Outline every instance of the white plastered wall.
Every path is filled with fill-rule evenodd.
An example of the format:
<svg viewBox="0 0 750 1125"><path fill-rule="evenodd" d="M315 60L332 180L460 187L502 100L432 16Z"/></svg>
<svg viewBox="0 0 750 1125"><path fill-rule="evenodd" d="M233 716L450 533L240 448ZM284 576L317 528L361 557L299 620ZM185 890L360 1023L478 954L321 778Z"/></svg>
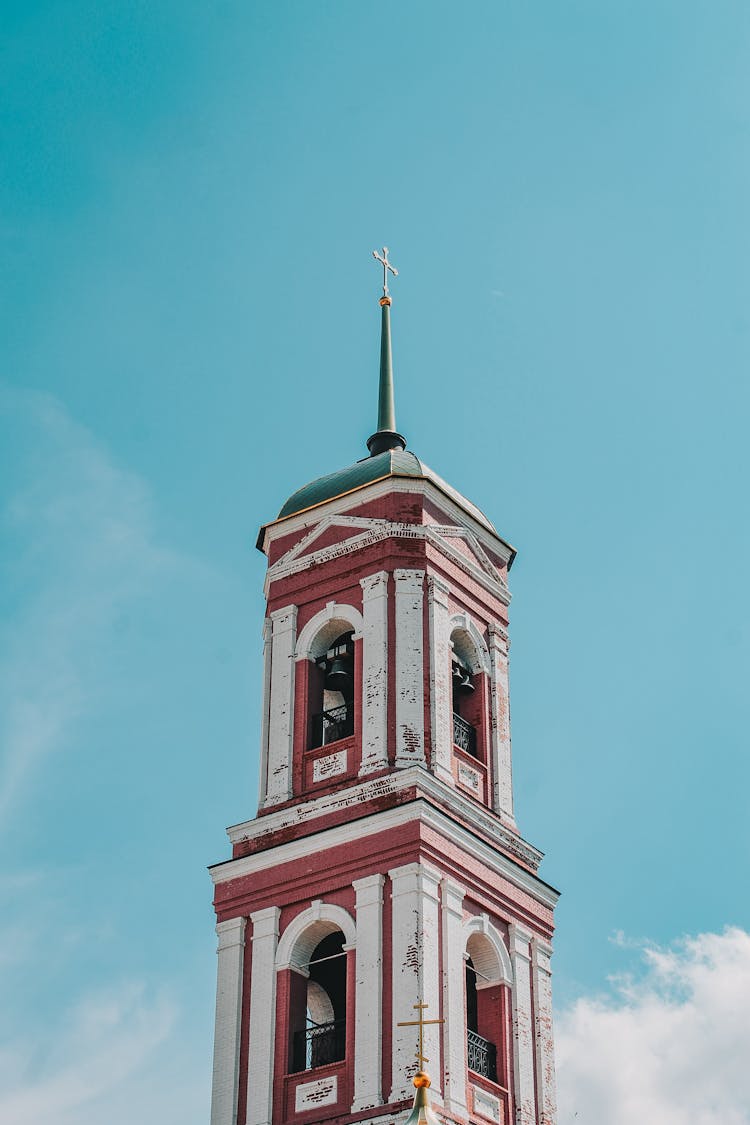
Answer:
<svg viewBox="0 0 750 1125"><path fill-rule="evenodd" d="M424 1015L426 1020L439 1019L441 1015L441 985L439 967L439 872L424 863L411 863L389 871L392 887L392 1084L388 1101L399 1101L413 1096L411 1079L417 1069L416 1053L418 1045L417 1027L398 1025L412 1022L418 1017L414 1007L421 1002L427 1006ZM440 1060L440 1024L431 1024L424 1028L424 1053L430 1060ZM439 1071L432 1072L432 1094L439 1099L441 1095Z"/></svg>
<svg viewBox="0 0 750 1125"><path fill-rule="evenodd" d="M276 1015L276 975L275 966L280 910L274 906L253 913L250 917L252 928L252 952L250 998L246 1125L271 1125L273 1109L274 1054Z"/></svg>
<svg viewBox="0 0 750 1125"><path fill-rule="evenodd" d="M395 622L396 642L395 665L396 697L396 766L425 765L424 710L424 680L423 676L424 644L423 610L424 598L424 570L396 569L394 573L395 585Z"/></svg>
<svg viewBox="0 0 750 1125"><path fill-rule="evenodd" d="M268 761L265 805L271 805L288 800L292 795L292 759L294 724L294 657L296 633L297 606L291 605L271 613L272 629L272 641L268 738Z"/></svg>
<svg viewBox="0 0 750 1125"><path fill-rule="evenodd" d="M382 997L383 909L383 886L386 878L379 873L355 880L357 931L355 1017L355 1056L353 1113L383 1104L381 1090L383 1009Z"/></svg>
<svg viewBox="0 0 750 1125"><path fill-rule="evenodd" d="M218 945L217 980L211 1113L210 1125L235 1125L237 1117L240 1031L245 924L245 918L234 918L217 924Z"/></svg>
<svg viewBox="0 0 750 1125"><path fill-rule="evenodd" d="M552 953L551 945L536 937L532 940L532 975L533 981L537 1098L540 1125L556 1125L556 1088L550 958Z"/></svg>
<svg viewBox="0 0 750 1125"><path fill-rule="evenodd" d="M499 625L491 624L488 631L491 669L491 736L494 784L493 807L508 823L515 825L513 802L508 663L508 643L507 632Z"/></svg>
<svg viewBox="0 0 750 1125"><path fill-rule="evenodd" d="M444 1069L444 1093L446 1110L462 1119L468 1116L466 1100L466 1070L467 1064L464 968L465 935L463 925L463 904L465 892L461 886L445 878L441 883L443 1012L445 1021L443 1027Z"/></svg>
<svg viewBox="0 0 750 1125"><path fill-rule="evenodd" d="M362 755L360 776L386 768L388 764L388 725L387 702L388 676L388 572L377 572L359 581L363 592L363 616L362 635L363 639L362 676Z"/></svg>
<svg viewBox="0 0 750 1125"><path fill-rule="evenodd" d="M263 672L261 710L261 736L259 786L259 807L263 807L266 801L267 791L269 744L271 675L272 661L272 622L270 618L265 618L263 624Z"/></svg>
<svg viewBox="0 0 750 1125"><path fill-rule="evenodd" d="M453 730L452 725L452 692L450 658L450 618L448 596L450 587L438 577L430 576L428 580L428 614L430 633L430 697L432 766L434 774L448 784L453 784L452 763Z"/></svg>
<svg viewBox="0 0 750 1125"><path fill-rule="evenodd" d="M516 1111L516 1125L536 1125L536 1110L534 1060L534 1046L531 979L531 933L521 926L513 923L510 928L511 959L513 970L513 1006L514 1084L514 1096Z"/></svg>

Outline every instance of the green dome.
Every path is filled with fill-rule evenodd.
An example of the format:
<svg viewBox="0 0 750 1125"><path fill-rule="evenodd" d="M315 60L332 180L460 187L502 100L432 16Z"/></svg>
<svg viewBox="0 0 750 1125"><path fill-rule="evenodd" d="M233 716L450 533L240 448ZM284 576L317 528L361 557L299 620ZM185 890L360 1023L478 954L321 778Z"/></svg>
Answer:
<svg viewBox="0 0 750 1125"><path fill-rule="evenodd" d="M483 513L430 469L412 452L396 448L365 458L346 468L312 481L296 491L282 507L277 518L281 519L311 508L380 480L390 477L410 478L428 480L461 507L479 523L496 535L496 529Z"/></svg>

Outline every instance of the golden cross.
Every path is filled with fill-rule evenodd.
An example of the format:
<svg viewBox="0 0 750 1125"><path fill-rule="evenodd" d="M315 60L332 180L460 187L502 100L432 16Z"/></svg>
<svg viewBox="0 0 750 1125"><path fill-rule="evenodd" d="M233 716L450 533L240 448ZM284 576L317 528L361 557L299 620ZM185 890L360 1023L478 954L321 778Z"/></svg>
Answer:
<svg viewBox="0 0 750 1125"><path fill-rule="evenodd" d="M389 251L387 247L383 247L383 252L382 256L374 249L373 256L383 267L383 297L389 297L388 282L388 271L390 271L394 277L398 276L398 270L389 262L388 257Z"/></svg>
<svg viewBox="0 0 750 1125"><path fill-rule="evenodd" d="M425 1003L419 1003L412 1006L419 1011L419 1019L415 1021L407 1021L396 1024L400 1027L418 1026L419 1030L419 1047L416 1057L420 1065L424 1062L429 1062L429 1059L423 1055L423 1029L425 1025L441 1024L445 1022L444 1019L425 1020L422 1012L430 1006Z"/></svg>

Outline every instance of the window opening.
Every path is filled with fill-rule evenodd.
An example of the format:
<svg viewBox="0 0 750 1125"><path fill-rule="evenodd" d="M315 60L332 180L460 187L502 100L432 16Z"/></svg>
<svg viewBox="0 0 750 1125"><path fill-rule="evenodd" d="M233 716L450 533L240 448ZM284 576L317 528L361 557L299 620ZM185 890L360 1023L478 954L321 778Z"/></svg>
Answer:
<svg viewBox="0 0 750 1125"><path fill-rule="evenodd" d="M468 1068L475 1073L494 1082L498 1082L497 1061L497 1045L480 1032L487 1032L487 1012L481 1010L486 1006L481 1003L476 980L485 978L475 969L471 956L466 956L465 978L466 982L466 1016L467 1038L467 1056Z"/></svg>
<svg viewBox="0 0 750 1125"><path fill-rule="evenodd" d="M353 630L338 637L325 654L316 661L320 687L317 697L313 703L311 726L311 748L322 746L354 734L354 653Z"/></svg>
<svg viewBox="0 0 750 1125"><path fill-rule="evenodd" d="M454 657L452 664L453 731L453 743L458 747L474 757L478 757L476 729L466 716L467 711L474 711L470 706L475 688L472 672L462 660Z"/></svg>
<svg viewBox="0 0 750 1125"><path fill-rule="evenodd" d="M346 1038L346 958L343 954L344 935L338 931L327 936L315 947L308 965L309 977L307 984L305 1027L293 1035L293 1072L300 1072L343 1060L345 1056Z"/></svg>

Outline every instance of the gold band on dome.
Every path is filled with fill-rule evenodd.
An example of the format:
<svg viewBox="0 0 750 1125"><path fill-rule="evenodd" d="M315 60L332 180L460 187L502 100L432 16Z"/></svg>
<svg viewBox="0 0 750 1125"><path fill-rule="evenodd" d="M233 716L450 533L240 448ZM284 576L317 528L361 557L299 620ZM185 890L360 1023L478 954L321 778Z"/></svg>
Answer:
<svg viewBox="0 0 750 1125"><path fill-rule="evenodd" d="M379 303L381 307L386 306L391 306L392 302L390 296L384 296L379 299Z"/></svg>

